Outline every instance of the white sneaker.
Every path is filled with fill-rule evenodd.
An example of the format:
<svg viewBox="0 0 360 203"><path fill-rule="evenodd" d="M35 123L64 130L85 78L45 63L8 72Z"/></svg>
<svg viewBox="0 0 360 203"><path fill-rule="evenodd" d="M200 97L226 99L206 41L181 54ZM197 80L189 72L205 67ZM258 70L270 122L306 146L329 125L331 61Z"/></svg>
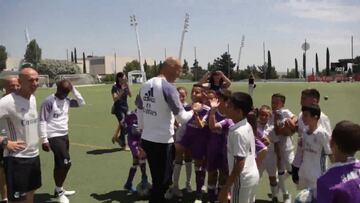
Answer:
<svg viewBox="0 0 360 203"><path fill-rule="evenodd" d="M291 195L289 194L284 194L283 197L283 202L286 203L291 203Z"/></svg>
<svg viewBox="0 0 360 203"><path fill-rule="evenodd" d="M191 187L191 185L192 184L188 183L186 185L186 190L188 193L192 193L193 191Z"/></svg>
<svg viewBox="0 0 360 203"><path fill-rule="evenodd" d="M64 194L67 196L71 196L75 194L76 192L77 191L71 190L68 191L64 190Z"/></svg>
<svg viewBox="0 0 360 203"><path fill-rule="evenodd" d="M63 194L59 196L58 199L59 203L69 203L70 202L69 199L64 195L66 194Z"/></svg>
<svg viewBox="0 0 360 203"><path fill-rule="evenodd" d="M206 193L207 192L207 188L206 185L203 185L201 189L202 193Z"/></svg>
<svg viewBox="0 0 360 203"><path fill-rule="evenodd" d="M56 191L56 188L54 191L54 195L55 197L59 197L64 194L66 196L70 196L75 194L77 192L75 191L68 191L64 189L61 191L60 192Z"/></svg>

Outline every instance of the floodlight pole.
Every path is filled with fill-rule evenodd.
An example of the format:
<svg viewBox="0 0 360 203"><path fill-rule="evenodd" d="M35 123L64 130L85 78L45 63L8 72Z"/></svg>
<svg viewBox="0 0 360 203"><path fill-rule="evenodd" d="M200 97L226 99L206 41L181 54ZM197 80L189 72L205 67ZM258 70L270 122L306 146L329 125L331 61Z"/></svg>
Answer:
<svg viewBox="0 0 360 203"><path fill-rule="evenodd" d="M141 58L142 58L140 44L139 36L137 27L138 23L136 19L136 17L137 16L134 15L130 16L130 24L133 28L134 27L135 32L136 36L137 44L138 54L140 69L143 74L142 81L143 82L147 81L146 80L146 73L145 73Z"/></svg>
<svg viewBox="0 0 360 203"><path fill-rule="evenodd" d="M189 15L187 12L185 15L184 25L182 33L180 47L179 56L179 60L182 65L182 53L183 45L185 34L187 31L188 33L189 21Z"/></svg>
<svg viewBox="0 0 360 203"><path fill-rule="evenodd" d="M245 37L246 36L242 35L241 45L240 46L238 58L237 65L237 71L239 71L240 65L240 59L243 46L244 48L244 43Z"/></svg>

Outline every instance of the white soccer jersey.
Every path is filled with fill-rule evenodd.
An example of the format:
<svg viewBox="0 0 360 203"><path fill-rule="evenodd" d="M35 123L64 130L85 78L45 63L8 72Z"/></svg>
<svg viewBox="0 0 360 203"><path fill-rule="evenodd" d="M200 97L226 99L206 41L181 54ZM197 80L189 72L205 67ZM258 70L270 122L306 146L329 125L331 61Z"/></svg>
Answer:
<svg viewBox="0 0 360 203"><path fill-rule="evenodd" d="M53 95L48 96L42 104L40 112L40 133L43 143L47 143L49 138L64 136L68 134L68 122L69 118L68 115L69 107L78 107L85 104L84 100L80 93L73 87L72 91L75 97L73 100L66 98L62 100Z"/></svg>
<svg viewBox="0 0 360 203"><path fill-rule="evenodd" d="M291 136L286 136L278 135L279 137L280 143L279 141L280 149L283 151L292 151L294 148ZM283 124L287 119L289 119L295 116L294 115L290 110L286 109L281 109L279 110L280 114L280 120ZM274 115L272 115L272 120L274 123Z"/></svg>
<svg viewBox="0 0 360 203"><path fill-rule="evenodd" d="M322 112L321 111L319 122L318 120L318 125L319 125L329 133L327 134L331 136L332 132L331 125L330 126L330 121L327 115L326 115ZM308 130L308 126L305 125L302 119L302 112L299 113L298 122L298 132L299 136L303 136L301 135Z"/></svg>
<svg viewBox="0 0 360 203"><path fill-rule="evenodd" d="M317 178L319 178L325 171L325 165L326 155L332 154L331 153L329 136L326 130L319 126L312 134L304 133L302 137L303 154L302 163L299 170L299 179L312 180L316 183Z"/></svg>
<svg viewBox="0 0 360 203"><path fill-rule="evenodd" d="M160 143L173 143L174 141L173 137L174 133L174 126L175 116L179 123L187 122L193 115L193 111L186 112L180 101L178 93L175 86L167 81L165 78L159 77L154 77L143 84L136 99L136 105L138 108L138 116L139 128L143 130L142 135L142 139L153 142Z"/></svg>
<svg viewBox="0 0 360 203"><path fill-rule="evenodd" d="M256 163L255 159L256 155L255 148L255 139L251 125L247 121L247 119L243 119L234 125L230 127L227 139L227 152L229 171L232 172L235 160L235 157L245 158L245 164L243 169L240 175L240 181L241 187L252 187L258 184L259 178L259 174Z"/></svg>
<svg viewBox="0 0 360 203"><path fill-rule="evenodd" d="M38 115L35 96L31 95L29 100L25 98L14 93L12 93L0 99L0 119L4 119L9 129L7 135L9 140L17 141L21 140L26 143L26 147L24 150L16 152L10 152L5 149L4 152L4 156L8 156L24 158L30 158L35 157L39 155L38 144L39 139L38 122Z"/></svg>

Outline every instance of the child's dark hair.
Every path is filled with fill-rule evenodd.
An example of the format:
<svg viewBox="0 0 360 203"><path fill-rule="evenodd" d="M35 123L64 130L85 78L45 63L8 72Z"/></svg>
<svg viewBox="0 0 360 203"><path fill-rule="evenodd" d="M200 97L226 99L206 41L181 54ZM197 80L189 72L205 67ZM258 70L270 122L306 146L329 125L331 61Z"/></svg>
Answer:
<svg viewBox="0 0 360 203"><path fill-rule="evenodd" d="M332 133L332 138L333 142L335 142L341 152L351 155L355 155L356 151L360 150L360 125L357 124L350 121L344 120L336 124L336 125Z"/></svg>
<svg viewBox="0 0 360 203"><path fill-rule="evenodd" d="M309 112L312 117L317 117L318 120L320 118L321 110L319 106L315 104L308 106L302 106L302 112L306 111Z"/></svg>
<svg viewBox="0 0 360 203"><path fill-rule="evenodd" d="M318 90L314 88L311 88L303 90L301 94L302 94L302 96L314 98L318 100L320 100L320 94Z"/></svg>
<svg viewBox="0 0 360 203"><path fill-rule="evenodd" d="M285 104L286 98L283 94L280 93L276 93L271 96L273 97L280 98L281 102L284 104Z"/></svg>
<svg viewBox="0 0 360 203"><path fill-rule="evenodd" d="M181 86L179 87L177 87L177 91L183 90L186 94L187 96L188 93L186 88Z"/></svg>
<svg viewBox="0 0 360 203"><path fill-rule="evenodd" d="M198 87L204 89L204 85L203 87L202 84L199 84L195 83L192 88Z"/></svg>
<svg viewBox="0 0 360 203"><path fill-rule="evenodd" d="M220 98L224 100L224 101L228 101L230 99L231 95L231 91L226 89L222 89L216 92L218 98Z"/></svg>
<svg viewBox="0 0 360 203"><path fill-rule="evenodd" d="M122 72L118 72L116 75L115 82L116 80L116 85L120 87L119 81L120 82L119 78L124 78L125 74Z"/></svg>
<svg viewBox="0 0 360 203"><path fill-rule="evenodd" d="M252 110L253 106L253 102L251 97L249 94L241 92L234 92L231 96L230 100L232 104L233 104L236 109L240 109L242 110L244 115L242 115L246 117L251 110Z"/></svg>

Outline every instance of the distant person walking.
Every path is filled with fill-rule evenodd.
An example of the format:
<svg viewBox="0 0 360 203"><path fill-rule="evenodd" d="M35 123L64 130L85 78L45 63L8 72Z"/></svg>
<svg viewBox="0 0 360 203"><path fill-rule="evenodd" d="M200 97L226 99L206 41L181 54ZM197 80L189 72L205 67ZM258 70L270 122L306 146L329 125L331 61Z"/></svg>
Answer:
<svg viewBox="0 0 360 203"><path fill-rule="evenodd" d="M121 147L124 151L129 149L126 144L125 138L126 132L125 130L126 128L122 126L122 122L129 109L127 101L128 96L131 97L131 94L126 75L122 72L118 72L116 75L116 81L112 88L111 92L114 103L112 107L112 112L116 117L118 121L118 125L115 131L114 136L115 137L119 136L119 143Z"/></svg>
<svg viewBox="0 0 360 203"><path fill-rule="evenodd" d="M171 57L166 59L160 70L160 74L157 76L145 82L142 86L139 94L136 99L136 104L138 108L138 117L139 127L142 131L141 139L142 143L142 153L145 152L147 156L152 179L152 189L149 202L152 203L161 203L166 202L164 195L166 191L171 183L174 155L174 124L175 118L179 123L183 124L189 120L193 115L193 111L185 111L183 106L179 99L179 95L176 88L172 83L181 75L181 67L180 62L176 59Z"/></svg>
<svg viewBox="0 0 360 203"><path fill-rule="evenodd" d="M248 84L248 93L251 97L253 96L253 92L256 86L255 81L253 74L252 73L249 77Z"/></svg>

